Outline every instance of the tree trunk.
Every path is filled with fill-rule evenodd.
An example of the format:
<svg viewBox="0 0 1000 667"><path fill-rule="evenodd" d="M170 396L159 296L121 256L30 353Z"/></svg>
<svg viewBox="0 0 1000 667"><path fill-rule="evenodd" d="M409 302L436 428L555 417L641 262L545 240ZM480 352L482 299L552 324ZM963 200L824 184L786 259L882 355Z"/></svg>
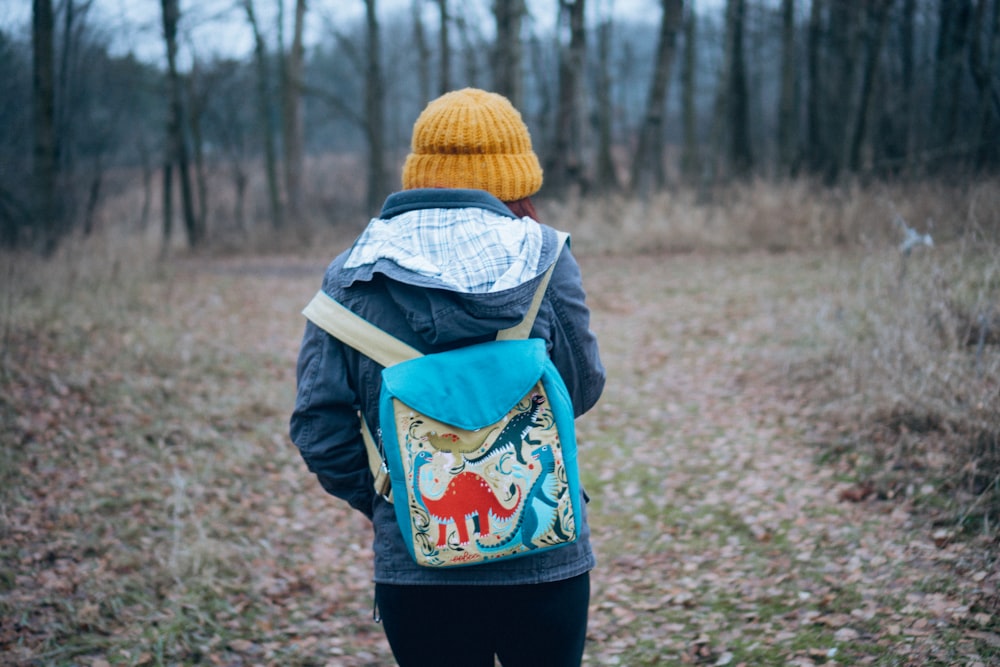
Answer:
<svg viewBox="0 0 1000 667"><path fill-rule="evenodd" d="M958 115L967 36L971 10L968 0L940 0L939 11L939 33L935 57L933 122L938 148L946 149L954 143L958 133Z"/></svg>
<svg viewBox="0 0 1000 667"><path fill-rule="evenodd" d="M698 117L696 103L698 17L692 1L689 6L684 28L684 58L681 76L683 150L681 160L681 171L685 180L690 184L699 183L701 172L701 159L698 145L697 126Z"/></svg>
<svg viewBox="0 0 1000 667"><path fill-rule="evenodd" d="M246 231L245 206L246 193L248 178L241 164L238 160L233 160L232 173L235 191L235 198L233 214L234 218L234 223L238 231L242 233Z"/></svg>
<svg viewBox="0 0 1000 667"><path fill-rule="evenodd" d="M376 0L365 0L366 8L367 50L365 104L365 128L370 150L368 173L367 203L368 211L375 215L379 209L383 199L387 194L385 179L384 154L384 92L381 67L379 26L376 11Z"/></svg>
<svg viewBox="0 0 1000 667"><path fill-rule="evenodd" d="M778 144L780 172L787 177L796 171L798 156L798 106L797 73L798 55L795 43L795 0L782 0L781 10L782 28L782 69L778 116Z"/></svg>
<svg viewBox="0 0 1000 667"><path fill-rule="evenodd" d="M188 124L190 129L194 166L195 188L197 195L197 219L199 227L207 232L208 190L207 173L204 156L204 144L201 121L203 117L209 93L205 90L200 96L195 89L194 78L198 76L198 67L196 62L188 82L189 104Z"/></svg>
<svg viewBox="0 0 1000 667"><path fill-rule="evenodd" d="M530 61L534 63L530 70L534 86L534 98L537 102L537 107L535 119L535 126L539 128L538 137L534 138L535 151L547 160L552 150L551 146L555 132L551 129L555 118L555 92L558 86L556 68L548 66L547 53L539 36L533 32L529 41Z"/></svg>
<svg viewBox="0 0 1000 667"><path fill-rule="evenodd" d="M860 70L858 66L861 43L858 17L861 13L861 3L845 3L834 0L828 3L829 19L828 23L829 47L824 68L828 73L820 79L831 84L830 93L824 93L825 105L824 130L828 143L824 176L831 182L837 179L844 165L844 157L849 136L845 121L851 112L851 105L857 89L856 79Z"/></svg>
<svg viewBox="0 0 1000 667"><path fill-rule="evenodd" d="M181 190L182 210L189 247L194 248L199 246L203 239L203 231L197 222L194 210L187 149L183 128L184 118L182 96L182 85L176 62L177 45L176 35L180 14L179 0L161 0L163 28L167 54L168 74L170 101L168 119L167 140L172 159L177 166Z"/></svg>
<svg viewBox="0 0 1000 667"><path fill-rule="evenodd" d="M560 14L566 17L569 27L569 39L567 44L560 40L558 97L556 116L555 139L546 174L548 188L557 193L572 184L584 185L581 154L582 126L581 117L584 107L582 100L580 82L582 81L585 49L585 0L560 0Z"/></svg>
<svg viewBox="0 0 1000 667"><path fill-rule="evenodd" d="M173 160L168 151L163 166L162 201L162 211L163 221L162 234L161 257L166 257L169 253L172 242L173 228Z"/></svg>
<svg viewBox="0 0 1000 667"><path fill-rule="evenodd" d="M872 86L885 37L889 11L891 5L884 1L862 9L859 19L863 26L865 48L865 59L861 74L860 89L855 103L848 116L846 151L844 166L853 173L860 169L860 158L862 145L865 135Z"/></svg>
<svg viewBox="0 0 1000 667"><path fill-rule="evenodd" d="M152 205L153 187L154 169L151 163L151 158L149 150L141 133L137 140L137 148L139 153L142 171L143 193L143 198L138 226L141 231L145 232L148 227L150 211Z"/></svg>
<svg viewBox="0 0 1000 667"><path fill-rule="evenodd" d="M56 198L57 163L55 130L54 41L54 18L51 0L34 0L32 35L33 65L32 91L33 99L33 206L35 227L34 242L37 251L44 256L51 256L55 251L62 232Z"/></svg>
<svg viewBox="0 0 1000 667"><path fill-rule="evenodd" d="M506 96L516 108L520 109L523 99L522 68L522 54L521 29L523 17L526 10L524 0L494 0L494 13L496 24L496 45L494 51L493 70L496 92Z"/></svg>
<svg viewBox="0 0 1000 667"><path fill-rule="evenodd" d="M914 59L916 0L904 0L900 28L901 68L901 95L903 102L903 110L897 120L900 125L900 141L903 153L900 157L906 167L917 151L916 112L916 102L914 86Z"/></svg>
<svg viewBox="0 0 1000 667"><path fill-rule="evenodd" d="M460 62L464 64L465 74L465 81L467 86L482 88L480 81L481 72L478 54L487 49L482 39L476 39L473 28L466 19L463 12L459 12L454 18L455 26L458 32L461 48Z"/></svg>
<svg viewBox="0 0 1000 667"><path fill-rule="evenodd" d="M285 226L279 188L275 139L274 124L270 108L270 90L266 46L261 34L254 9L253 0L243 0L243 4L254 38L257 75L257 93L258 111L263 129L265 154L265 168L273 228L279 229Z"/></svg>
<svg viewBox="0 0 1000 667"><path fill-rule="evenodd" d="M70 138L74 96L71 92L72 87L70 70L74 49L73 37L76 27L76 4L74 0L68 0L64 7L60 61L57 76L57 83L54 95L56 100L55 150L58 176L57 186L74 183L75 161L73 142L66 139ZM62 187L62 203L66 215L63 222L71 227L73 214L77 207L72 187Z"/></svg>
<svg viewBox="0 0 1000 667"><path fill-rule="evenodd" d="M304 169L304 141L301 105L304 55L303 28L306 9L306 0L296 0L293 36L290 52L285 62L282 90L285 186L288 214L294 223L301 221L303 196L302 189L302 177Z"/></svg>
<svg viewBox="0 0 1000 667"><path fill-rule="evenodd" d="M725 102L728 143L726 154L731 172L738 177L746 177L753 169L753 159L750 140L749 114L749 100L744 53L744 34L745 0L728 0L726 15L726 73Z"/></svg>
<svg viewBox="0 0 1000 667"><path fill-rule="evenodd" d="M83 227L82 231L85 237L89 237L95 229L95 220L98 207L103 179L103 166L100 154L95 159L90 175L90 183L84 216Z"/></svg>
<svg viewBox="0 0 1000 667"><path fill-rule="evenodd" d="M611 100L611 82L610 63L611 41L613 24L611 18L608 16L603 18L598 27L597 37L598 41L598 66L596 90L597 106L597 125L598 143L595 168L595 189L602 191L617 191L620 187L612 152L613 141L612 124L613 106Z"/></svg>
<svg viewBox="0 0 1000 667"><path fill-rule="evenodd" d="M414 27L414 38L417 54L417 60L415 64L417 68L419 91L419 99L422 104L430 100L431 92L431 79L430 70L431 52L427 42L422 16L421 7L425 0L412 0L412 20Z"/></svg>
<svg viewBox="0 0 1000 667"><path fill-rule="evenodd" d="M633 192L645 192L650 184L659 189L665 186L666 178L663 160L663 131L666 99L674 60L677 31L681 24L683 13L683 0L661 0L662 11L656 59L645 110L631 172L631 188Z"/></svg>
<svg viewBox="0 0 1000 667"><path fill-rule="evenodd" d="M439 93L443 94L451 90L450 69L451 54L450 45L449 28L450 18L448 12L447 0L436 0L439 10L440 17L439 32Z"/></svg>
<svg viewBox="0 0 1000 667"><path fill-rule="evenodd" d="M809 84L806 112L806 126L807 134L805 146L809 169L814 173L819 173L824 170L827 159L826 142L821 114L821 110L824 106L824 90L821 80L822 13L824 5L823 0L812 0L809 21L807 51L807 77Z"/></svg>
<svg viewBox="0 0 1000 667"><path fill-rule="evenodd" d="M996 131L1000 114L1000 92L992 82L992 77L1000 66L1000 2L994 7L991 21L987 15L988 0L978 0L975 19L973 23L974 33L969 51L970 57L970 69L980 96L978 111L978 146L976 150L975 163L978 170L1000 165L1000 149L996 141ZM984 49L981 43L981 34L986 31L986 44Z"/></svg>

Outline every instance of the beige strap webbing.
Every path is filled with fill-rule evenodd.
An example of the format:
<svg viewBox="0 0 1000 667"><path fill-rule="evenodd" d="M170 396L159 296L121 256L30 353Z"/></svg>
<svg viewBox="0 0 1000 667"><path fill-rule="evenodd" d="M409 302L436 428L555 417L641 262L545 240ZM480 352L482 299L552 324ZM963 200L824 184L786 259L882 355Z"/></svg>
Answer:
<svg viewBox="0 0 1000 667"><path fill-rule="evenodd" d="M374 490L389 502L393 502L390 479L388 469L364 418L359 414L362 438L365 444L370 468L374 481Z"/></svg>
<svg viewBox="0 0 1000 667"><path fill-rule="evenodd" d="M320 290L302 312L310 320L336 338L384 366L390 366L397 363L422 356L420 352L360 317ZM391 502L390 480L387 467L365 419L359 414L362 437L366 447L369 466L374 479L374 490Z"/></svg>
<svg viewBox="0 0 1000 667"><path fill-rule="evenodd" d="M309 319L335 337L385 367L391 366L397 363L422 356L422 353L360 317L321 290L320 289L302 312Z"/></svg>
<svg viewBox="0 0 1000 667"><path fill-rule="evenodd" d="M528 339L533 326L555 267L558 261L568 236L566 232L557 232L558 238L555 259L543 276L536 290L531 304L522 321L513 327L499 331L496 340L511 340Z"/></svg>

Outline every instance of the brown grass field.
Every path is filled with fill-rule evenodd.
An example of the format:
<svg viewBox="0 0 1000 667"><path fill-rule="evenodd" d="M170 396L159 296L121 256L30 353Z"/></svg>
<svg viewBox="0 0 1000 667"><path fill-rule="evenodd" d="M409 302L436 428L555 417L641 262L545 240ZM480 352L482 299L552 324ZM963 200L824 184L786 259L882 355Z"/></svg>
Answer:
<svg viewBox="0 0 1000 667"><path fill-rule="evenodd" d="M576 200L539 206L543 219L572 233L610 380L601 403L578 422L582 464L597 554L585 665L1000 665L1000 606L997 528L1000 510L1000 181L822 189L806 183L738 186L707 201L684 192L649 200ZM391 665L391 653L372 615L370 528L365 519L326 494L306 470L287 434L303 307L319 285L323 267L357 229L314 230L308 250L247 254L177 252L159 261L156 241L109 225L96 238L69 241L53 262L3 254L0 320L0 663L12 665ZM935 241L902 255L896 214Z"/></svg>

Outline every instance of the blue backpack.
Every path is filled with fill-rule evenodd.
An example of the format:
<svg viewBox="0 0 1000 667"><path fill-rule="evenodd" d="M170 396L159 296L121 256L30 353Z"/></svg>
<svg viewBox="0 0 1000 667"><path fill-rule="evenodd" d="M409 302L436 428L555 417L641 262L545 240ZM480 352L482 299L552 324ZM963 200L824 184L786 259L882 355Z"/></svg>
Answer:
<svg viewBox="0 0 1000 667"><path fill-rule="evenodd" d="M579 535L580 495L573 408L566 386L548 355L544 339L527 339L554 266L543 277L525 320L513 328L499 332L496 340L426 356L359 317L320 290L302 314L337 338L383 366L378 441L372 437L363 417L360 422L377 491L392 503L409 552L418 564L431 567L464 566L523 556L572 543Z"/></svg>

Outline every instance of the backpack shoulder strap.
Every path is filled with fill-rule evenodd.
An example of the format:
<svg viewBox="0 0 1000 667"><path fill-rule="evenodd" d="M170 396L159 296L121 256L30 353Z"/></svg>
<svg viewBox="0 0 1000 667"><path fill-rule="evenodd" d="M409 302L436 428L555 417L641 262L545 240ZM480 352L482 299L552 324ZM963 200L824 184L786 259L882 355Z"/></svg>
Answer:
<svg viewBox="0 0 1000 667"><path fill-rule="evenodd" d="M530 306L523 320L515 326L500 331L497 335L497 340L508 340L527 339L529 336L555 267L561 255L562 250L569 236L564 232L557 232L558 238L555 259L543 276L537 288Z"/></svg>
<svg viewBox="0 0 1000 667"><path fill-rule="evenodd" d="M386 367L411 359L423 356L420 352L360 317L321 290L320 289L302 312L308 319L339 340ZM368 462L374 481L374 490L392 503L388 469L365 419L359 414L362 438L366 447Z"/></svg>
<svg viewBox="0 0 1000 667"><path fill-rule="evenodd" d="M302 312L307 318L339 340L386 367L411 359L423 356L422 353L359 316L320 290L316 294Z"/></svg>

